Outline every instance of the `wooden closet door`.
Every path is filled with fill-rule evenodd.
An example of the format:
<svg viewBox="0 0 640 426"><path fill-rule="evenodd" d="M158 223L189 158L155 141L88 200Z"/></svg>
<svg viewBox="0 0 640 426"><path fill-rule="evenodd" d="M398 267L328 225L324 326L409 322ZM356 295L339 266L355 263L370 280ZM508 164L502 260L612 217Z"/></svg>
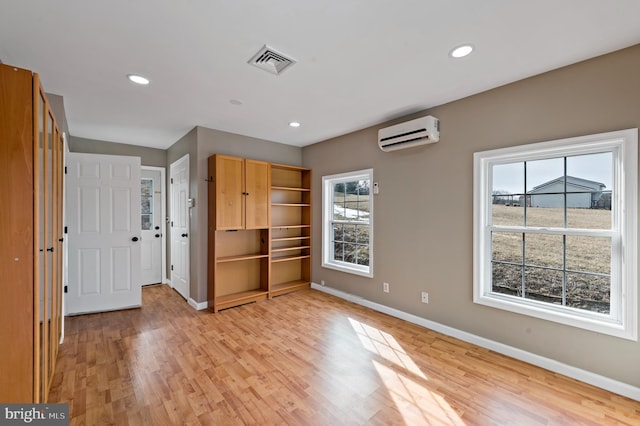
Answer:
<svg viewBox="0 0 640 426"><path fill-rule="evenodd" d="M244 160L240 158L219 155L215 155L215 162L216 209L216 230L231 230L244 229L245 225L244 216Z"/></svg>
<svg viewBox="0 0 640 426"><path fill-rule="evenodd" d="M269 171L270 165L266 162L251 160L245 160L245 229L263 229L269 227L269 190L270 186L269 181Z"/></svg>
<svg viewBox="0 0 640 426"><path fill-rule="evenodd" d="M33 256L34 226L33 219L33 147L32 134L33 130L32 81L31 72L0 64L0 142L0 203L2 210L0 217L0 229L3 239L0 249L0 269L2 276L0 283L0 345L2 353L0 360L0 399L4 404L33 401L33 363L34 319Z"/></svg>

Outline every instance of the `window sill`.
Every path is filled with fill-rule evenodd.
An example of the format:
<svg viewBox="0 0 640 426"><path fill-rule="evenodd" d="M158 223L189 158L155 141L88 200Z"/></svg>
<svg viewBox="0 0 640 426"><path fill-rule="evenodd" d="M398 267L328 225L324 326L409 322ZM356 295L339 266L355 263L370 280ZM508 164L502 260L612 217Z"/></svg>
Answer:
<svg viewBox="0 0 640 426"><path fill-rule="evenodd" d="M363 268L365 267L359 268L357 266L345 263L326 263L322 262L322 267L339 271L369 278L373 278L373 272L371 267Z"/></svg>
<svg viewBox="0 0 640 426"><path fill-rule="evenodd" d="M625 327L622 321L616 321L603 314L593 313L586 313L580 310L561 306L551 306L547 304L512 296L494 293L474 294L474 303L545 320L596 332L633 341L638 341L637 329L631 325Z"/></svg>

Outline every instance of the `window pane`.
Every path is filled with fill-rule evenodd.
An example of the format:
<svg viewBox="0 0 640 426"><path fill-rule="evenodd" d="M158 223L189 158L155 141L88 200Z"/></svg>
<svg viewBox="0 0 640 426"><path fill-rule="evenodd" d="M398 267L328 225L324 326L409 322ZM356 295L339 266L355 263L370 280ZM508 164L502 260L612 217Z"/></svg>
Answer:
<svg viewBox="0 0 640 426"><path fill-rule="evenodd" d="M518 162L516 163L500 164L492 166L492 194L524 194L524 162Z"/></svg>
<svg viewBox="0 0 640 426"><path fill-rule="evenodd" d="M526 185L528 194L537 193L564 192L564 185L561 181L564 175L564 157L555 158L531 161L527 161L526 166L526 176L527 180Z"/></svg>
<svg viewBox="0 0 640 426"><path fill-rule="evenodd" d="M503 225L524 226L524 220L523 196L524 192L524 163L521 162L517 163L504 164L492 166L492 223L496 225Z"/></svg>
<svg viewBox="0 0 640 426"><path fill-rule="evenodd" d="M364 206L357 201L349 201L345 203L345 217L350 220L354 220L358 221L363 220L367 220L368 216L368 212L360 209Z"/></svg>
<svg viewBox="0 0 640 426"><path fill-rule="evenodd" d="M343 256L343 260L346 262L352 263L356 263L357 249L356 251L357 246L354 244L348 243L344 243L343 246L344 253Z"/></svg>
<svg viewBox="0 0 640 426"><path fill-rule="evenodd" d="M513 202L507 198L503 201L507 204L492 204L492 222L494 225L515 226L524 226L524 207L519 202Z"/></svg>
<svg viewBox="0 0 640 426"><path fill-rule="evenodd" d="M141 229L144 230L152 230L153 225L152 220L152 216L147 214L142 214L141 217Z"/></svg>
<svg viewBox="0 0 640 426"><path fill-rule="evenodd" d="M525 272L525 298L535 300L562 305L562 294L563 272L559 271L532 267L526 267Z"/></svg>
<svg viewBox="0 0 640 426"><path fill-rule="evenodd" d="M527 209L526 226L564 227L564 158L554 158L526 162L527 194L527 206L532 207Z"/></svg>
<svg viewBox="0 0 640 426"><path fill-rule="evenodd" d="M343 225L343 227L344 232L343 234L343 238L345 242L351 242L355 243L356 241L356 225L348 225L347 224Z"/></svg>
<svg viewBox="0 0 640 426"><path fill-rule="evenodd" d="M522 264L522 234L514 233L510 233L492 232L492 260L496 261L511 262Z"/></svg>
<svg viewBox="0 0 640 426"><path fill-rule="evenodd" d="M359 245L358 248L358 264L361 265L369 266L369 246L367 245Z"/></svg>
<svg viewBox="0 0 640 426"><path fill-rule="evenodd" d="M522 266L511 265L499 263L492 263L492 291L496 293L506 294L516 296L522 296Z"/></svg>
<svg viewBox="0 0 640 426"><path fill-rule="evenodd" d="M611 270L611 239L602 237L572 236L566 236L566 266L567 270L606 274L610 274Z"/></svg>
<svg viewBox="0 0 640 426"><path fill-rule="evenodd" d="M610 310L610 278L576 273L567 273L567 282L566 305L571 307L605 314L609 314Z"/></svg>
<svg viewBox="0 0 640 426"><path fill-rule="evenodd" d="M601 229L611 229L611 193L603 193L598 202L602 203L602 205L606 207L600 208L596 207L591 209L581 208L567 208L567 227L572 228Z"/></svg>
<svg viewBox="0 0 640 426"><path fill-rule="evenodd" d="M564 208L560 206L558 207L551 207L551 206L564 203L564 197L561 195L552 195L546 194L544 195L531 195L529 199L531 207L527 208L526 215L526 222L527 226L540 227L564 227ZM542 207L546 205L548 207Z"/></svg>
<svg viewBox="0 0 640 426"><path fill-rule="evenodd" d="M153 226L153 180L151 179L141 178L141 230L151 230Z"/></svg>
<svg viewBox="0 0 640 426"><path fill-rule="evenodd" d="M367 225L358 225L356 228L357 235L357 239L358 243L363 244L369 244L369 226Z"/></svg>
<svg viewBox="0 0 640 426"><path fill-rule="evenodd" d="M341 261L344 260L344 243L337 241L333 244L334 248L333 259Z"/></svg>
<svg viewBox="0 0 640 426"><path fill-rule="evenodd" d="M559 235L529 234L525 234L525 262L527 266L538 266L550 268L556 268L561 269L563 266L563 237Z"/></svg>
<svg viewBox="0 0 640 426"><path fill-rule="evenodd" d="M336 241L342 241L343 239L343 225L341 224L333 224L333 240Z"/></svg>

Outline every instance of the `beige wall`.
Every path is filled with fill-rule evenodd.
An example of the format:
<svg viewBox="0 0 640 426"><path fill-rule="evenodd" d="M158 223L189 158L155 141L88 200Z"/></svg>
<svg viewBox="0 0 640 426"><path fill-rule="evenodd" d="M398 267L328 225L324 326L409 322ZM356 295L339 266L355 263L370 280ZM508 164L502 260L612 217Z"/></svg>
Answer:
<svg viewBox="0 0 640 426"><path fill-rule="evenodd" d="M49 93L46 93L46 96L51 106L51 108L56 119L59 129L66 134L68 139L70 134L69 131L68 124L66 116L66 112L64 106L64 100L62 96Z"/></svg>
<svg viewBox="0 0 640 426"><path fill-rule="evenodd" d="M139 146L98 140L88 139L72 136L69 139L69 147L71 152L101 154L110 155L133 156L141 157L141 165L145 166L166 167L167 161L167 151L160 149Z"/></svg>
<svg viewBox="0 0 640 426"><path fill-rule="evenodd" d="M640 45L540 75L374 127L303 148L303 165L314 169L313 282L324 280L327 285L403 311L635 386L640 386L640 343L602 335L597 333L478 305L472 303L473 229L473 152L482 150L629 128L640 127ZM380 194L375 196L374 253L374 278L370 279L321 268L321 176L330 174L368 168L374 168L374 180L380 183ZM377 128L426 114L431 114L441 119L441 140L436 144L384 154L377 146ZM430 304L420 304L421 290L429 291ZM382 293L382 282L390 282L390 294Z"/></svg>

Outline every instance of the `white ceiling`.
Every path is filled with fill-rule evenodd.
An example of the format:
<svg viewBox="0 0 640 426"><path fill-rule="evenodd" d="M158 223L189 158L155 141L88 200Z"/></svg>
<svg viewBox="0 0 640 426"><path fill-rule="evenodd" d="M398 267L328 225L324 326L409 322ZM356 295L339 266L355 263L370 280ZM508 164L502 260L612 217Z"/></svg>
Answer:
<svg viewBox="0 0 640 426"><path fill-rule="evenodd" d="M71 135L166 149L196 125L299 146L307 145L444 103L581 60L640 43L640 0L313 0L117 0L103 1L71 0L0 0L0 61L39 72L47 92L64 96ZM264 44L292 57L297 63L277 77L246 63ZM467 58L455 60L447 56L452 47L469 42L477 49ZM148 87L135 86L125 78L128 73L142 74L152 81ZM303 125L296 129L288 127L289 121L299 121ZM229 100L240 100L242 105L233 105Z"/></svg>

